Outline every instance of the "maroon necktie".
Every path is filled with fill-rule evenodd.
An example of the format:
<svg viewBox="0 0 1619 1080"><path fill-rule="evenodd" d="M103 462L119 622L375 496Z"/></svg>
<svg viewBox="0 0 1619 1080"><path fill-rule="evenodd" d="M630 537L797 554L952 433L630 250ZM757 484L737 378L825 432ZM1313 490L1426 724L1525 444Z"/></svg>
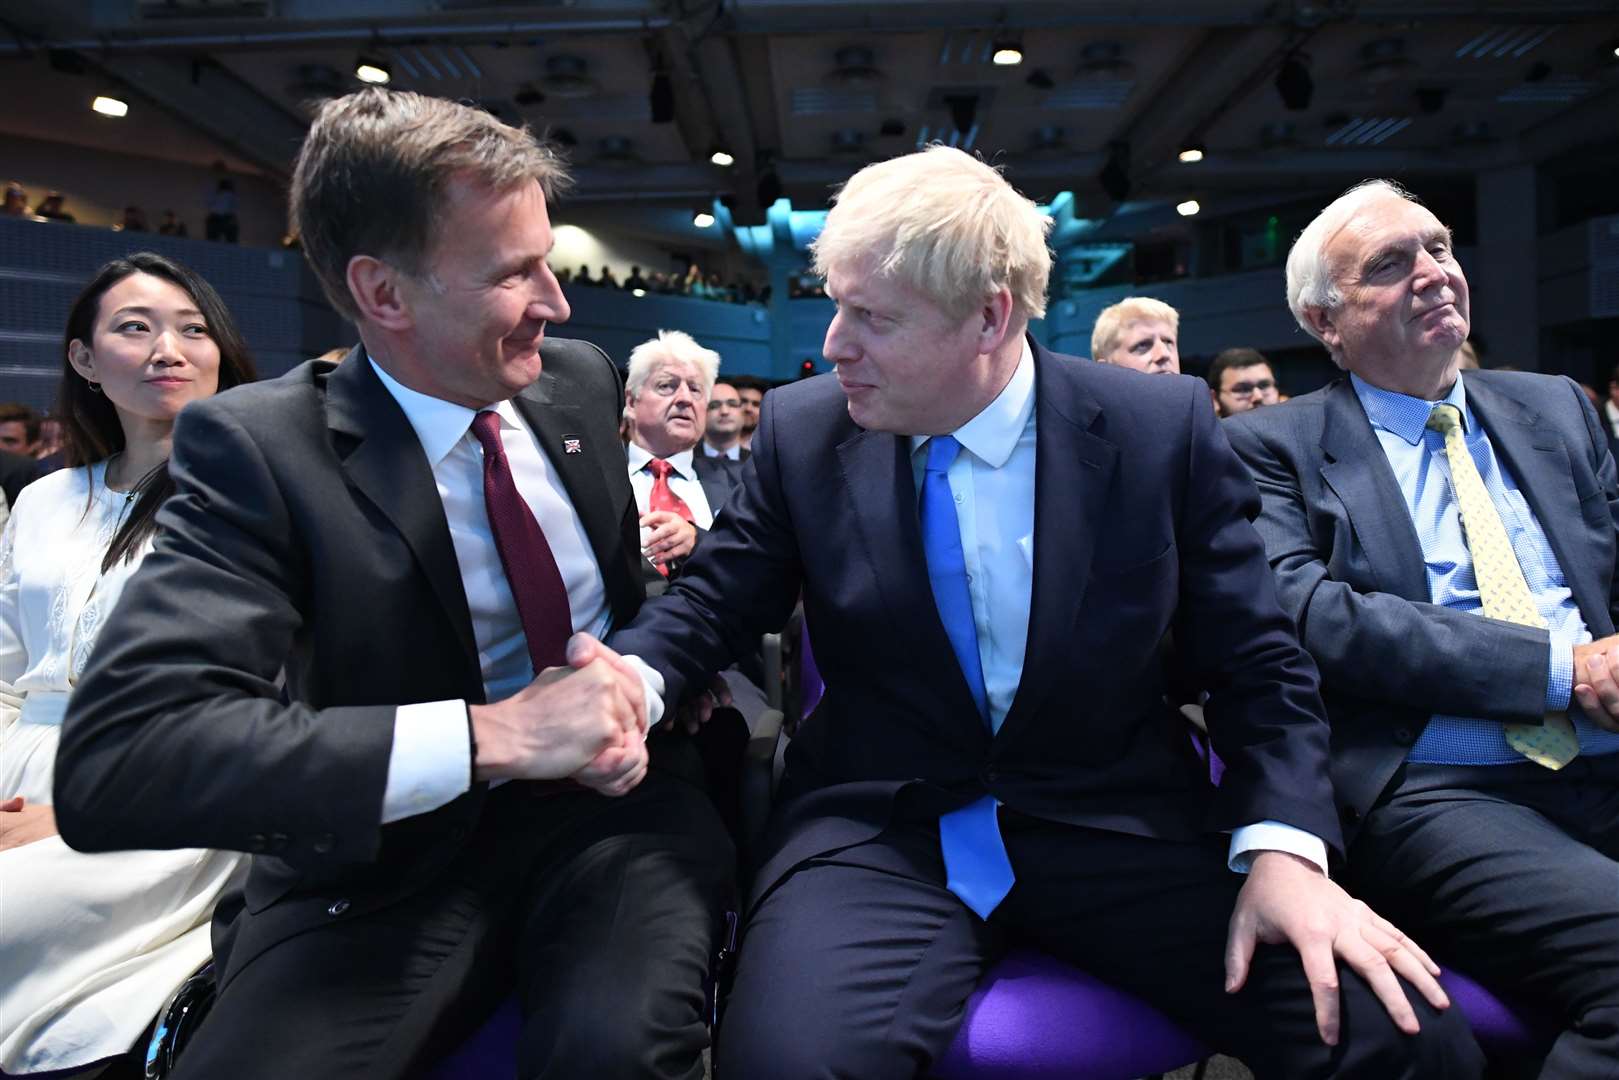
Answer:
<svg viewBox="0 0 1619 1080"><path fill-rule="evenodd" d="M566 663L566 644L573 630L567 591L554 556L537 519L517 490L501 438L499 417L494 411L478 411L470 428L484 450L484 495L489 522L516 605L535 673Z"/></svg>
<svg viewBox="0 0 1619 1080"><path fill-rule="evenodd" d="M693 514L688 504L673 492L669 482L669 477L673 471L673 466L665 459L655 458L648 462L647 468L654 474L654 482L649 499L649 508L654 511L668 511L676 514L688 522L693 522ZM660 573L667 577L670 571L666 563L655 564Z"/></svg>

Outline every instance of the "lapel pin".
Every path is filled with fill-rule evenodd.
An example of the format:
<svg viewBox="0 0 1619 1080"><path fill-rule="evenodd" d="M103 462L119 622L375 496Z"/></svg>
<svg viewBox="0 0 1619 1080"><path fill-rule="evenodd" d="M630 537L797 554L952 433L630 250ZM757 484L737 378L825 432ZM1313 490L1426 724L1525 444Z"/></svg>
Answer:
<svg viewBox="0 0 1619 1080"><path fill-rule="evenodd" d="M582 441L579 436L571 435L564 435L562 439L564 454L578 454L582 453Z"/></svg>

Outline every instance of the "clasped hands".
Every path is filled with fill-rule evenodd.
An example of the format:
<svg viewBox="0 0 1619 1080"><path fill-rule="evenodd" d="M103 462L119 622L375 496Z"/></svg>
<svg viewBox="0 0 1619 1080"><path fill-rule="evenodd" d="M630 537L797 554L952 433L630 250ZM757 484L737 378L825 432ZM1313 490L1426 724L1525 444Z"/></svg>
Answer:
<svg viewBox="0 0 1619 1080"><path fill-rule="evenodd" d="M1574 699L1593 723L1610 731L1619 732L1619 634L1573 646Z"/></svg>
<svg viewBox="0 0 1619 1080"><path fill-rule="evenodd" d="M1352 898L1309 860L1285 852L1262 851L1255 855L1230 920L1226 953L1226 992L1235 994L1245 985L1257 943L1292 945L1297 951L1310 987L1318 1032L1324 1043L1337 1046L1340 1030L1338 959L1343 961L1366 980L1398 1028L1409 1035L1420 1030L1417 1018L1396 975L1403 976L1437 1009L1449 1008L1450 1001L1436 980L1440 970L1422 948L1362 902Z"/></svg>
<svg viewBox="0 0 1619 1080"><path fill-rule="evenodd" d="M567 645L567 667L546 668L524 689L500 702L469 707L476 751L473 770L478 779L572 780L585 787L613 797L628 793L644 778L647 770L647 711L642 678L633 665L589 634L575 633Z"/></svg>
<svg viewBox="0 0 1619 1080"><path fill-rule="evenodd" d="M0 802L0 851L18 847L57 834L53 807L47 804L28 804L23 796L18 795Z"/></svg>

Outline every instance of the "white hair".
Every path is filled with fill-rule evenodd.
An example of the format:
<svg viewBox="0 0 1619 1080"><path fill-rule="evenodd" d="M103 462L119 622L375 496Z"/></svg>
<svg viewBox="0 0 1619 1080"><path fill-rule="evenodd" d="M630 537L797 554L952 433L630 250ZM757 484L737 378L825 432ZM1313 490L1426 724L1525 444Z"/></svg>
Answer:
<svg viewBox="0 0 1619 1080"><path fill-rule="evenodd" d="M1004 286L1010 290L1017 314L1026 319L1043 317L1052 257L1045 240L1052 221L1007 182L998 169L956 148L937 145L864 167L841 188L820 234L811 246L813 272L820 275L875 257L877 275L891 276L918 290L947 312L964 317Z"/></svg>
<svg viewBox="0 0 1619 1080"><path fill-rule="evenodd" d="M652 373L672 361L691 363L698 371L704 387L703 394L705 403L717 379L720 357L717 352L699 345L689 334L674 330L659 330L657 336L638 345L630 354L625 385L628 397L632 400L639 397Z"/></svg>
<svg viewBox="0 0 1619 1080"><path fill-rule="evenodd" d="M1393 197L1420 205L1420 200L1394 181L1383 179L1368 179L1353 186L1324 208L1300 233L1291 248L1286 263L1286 292L1288 305L1299 326L1325 346L1322 337L1307 317L1307 310L1335 310L1344 300L1333 278L1326 251L1331 239L1371 203ZM1341 358L1333 352L1334 362L1343 367Z"/></svg>
<svg viewBox="0 0 1619 1080"><path fill-rule="evenodd" d="M1094 324L1091 342L1091 358L1100 361L1118 347L1124 330L1132 323L1143 321L1158 321L1167 323L1173 332L1178 332L1179 312L1169 304L1151 297L1132 295L1104 309L1098 316Z"/></svg>

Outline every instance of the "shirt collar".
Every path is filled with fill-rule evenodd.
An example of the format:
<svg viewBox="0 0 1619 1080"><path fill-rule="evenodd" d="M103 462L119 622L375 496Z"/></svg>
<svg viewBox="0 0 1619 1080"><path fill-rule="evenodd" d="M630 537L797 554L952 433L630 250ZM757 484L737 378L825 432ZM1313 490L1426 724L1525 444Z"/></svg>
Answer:
<svg viewBox="0 0 1619 1080"><path fill-rule="evenodd" d="M694 474L693 463L694 447L669 456L666 460L672 465L675 474L683 478L691 478ZM641 472L654 457L648 450L632 441L626 449L630 473Z"/></svg>
<svg viewBox="0 0 1619 1080"><path fill-rule="evenodd" d="M435 469L467 433L478 410L424 394L405 386L389 374L367 354L367 359L383 384L399 405L414 430L431 467ZM494 411L500 418L502 431L509 429L525 430L515 407L509 399L492 405L488 411Z"/></svg>
<svg viewBox="0 0 1619 1080"><path fill-rule="evenodd" d="M1459 371L1455 384L1444 398L1431 401L1377 387L1351 373L1351 383L1374 429L1381 428L1397 435L1414 447L1421 442L1433 406L1443 403L1454 405L1461 415L1464 433L1470 427L1463 378Z"/></svg>
<svg viewBox="0 0 1619 1080"><path fill-rule="evenodd" d="M997 397L979 413L952 433L962 446L992 468L999 468L1011 457L1033 411L1035 381L1034 358L1028 339L1024 338L1019 363L1008 383ZM911 450L913 454L928 441L929 436L911 436Z"/></svg>

